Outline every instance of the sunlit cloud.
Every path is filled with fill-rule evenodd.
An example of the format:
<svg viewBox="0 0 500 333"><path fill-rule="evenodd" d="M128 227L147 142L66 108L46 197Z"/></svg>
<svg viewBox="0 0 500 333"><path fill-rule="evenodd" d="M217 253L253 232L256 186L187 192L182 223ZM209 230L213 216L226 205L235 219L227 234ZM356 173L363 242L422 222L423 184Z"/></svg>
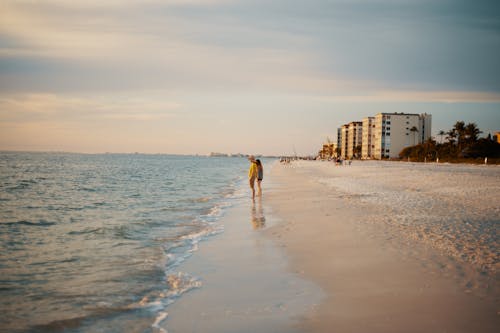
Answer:
<svg viewBox="0 0 500 333"><path fill-rule="evenodd" d="M406 102L429 103L500 103L500 93L475 92L469 91L416 91L394 90L379 90L373 89L368 91L364 94L356 95L342 94L344 95L331 95L317 98L321 100L333 102L359 102L364 103L377 102L392 102L397 103Z"/></svg>
<svg viewBox="0 0 500 333"><path fill-rule="evenodd" d="M129 97L121 95L90 97L85 97L60 96L52 94L24 94L20 95L0 96L0 121L4 124L12 122L54 121L65 122L78 122L83 120L91 122L97 122L105 119L120 120L163 120L175 117L182 104L155 99L157 96Z"/></svg>

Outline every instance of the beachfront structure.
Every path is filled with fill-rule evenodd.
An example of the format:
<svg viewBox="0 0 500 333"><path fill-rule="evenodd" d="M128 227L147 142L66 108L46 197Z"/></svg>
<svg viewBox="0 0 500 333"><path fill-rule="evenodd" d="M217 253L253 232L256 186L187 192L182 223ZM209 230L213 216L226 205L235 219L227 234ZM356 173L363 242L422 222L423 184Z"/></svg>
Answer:
<svg viewBox="0 0 500 333"><path fill-rule="evenodd" d="M346 158L347 154L347 150L348 132L349 126L347 123L346 125L342 125L338 130L338 140L337 144L340 149L340 156L344 159Z"/></svg>
<svg viewBox="0 0 500 333"><path fill-rule="evenodd" d="M383 159L384 158L398 158L399 154L404 148L422 143L431 137L431 127L432 117L428 114L383 113L379 113L374 118L374 122L372 142L373 142L372 155L365 158Z"/></svg>
<svg viewBox="0 0 500 333"><path fill-rule="evenodd" d="M370 159L398 158L400 153L404 148L422 143L431 138L432 118L431 114L384 113L380 113L372 117L365 117L362 122L355 121L341 126L337 131L337 142L341 158L346 159L357 158Z"/></svg>
<svg viewBox="0 0 500 333"><path fill-rule="evenodd" d="M342 156L342 148L341 150L342 144L342 128L338 128L337 131L337 147L338 157Z"/></svg>
<svg viewBox="0 0 500 333"><path fill-rule="evenodd" d="M361 146L362 144L361 157L363 159L370 159L374 156L373 152L375 147L374 143L375 135L375 117L365 117L362 122L362 141Z"/></svg>
<svg viewBox="0 0 500 333"><path fill-rule="evenodd" d="M352 122L348 124L347 143L347 148L346 157L347 159L356 158L360 157L361 152L362 138L362 128L363 122Z"/></svg>
<svg viewBox="0 0 500 333"><path fill-rule="evenodd" d="M345 124L338 129L338 136L337 143L340 150L340 156L344 159L349 159L359 157L361 153L360 149L362 140L362 122L350 122L352 123Z"/></svg>

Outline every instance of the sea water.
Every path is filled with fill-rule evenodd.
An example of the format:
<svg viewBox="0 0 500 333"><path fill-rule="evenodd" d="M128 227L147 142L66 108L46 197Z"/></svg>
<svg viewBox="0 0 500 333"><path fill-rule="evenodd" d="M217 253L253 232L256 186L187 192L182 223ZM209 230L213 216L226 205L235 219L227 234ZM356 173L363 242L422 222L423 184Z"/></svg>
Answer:
<svg viewBox="0 0 500 333"><path fill-rule="evenodd" d="M201 286L199 278L179 270L179 264L191 255L200 240L223 231L223 226L217 222L227 208L242 199L248 161L242 158L215 158L188 156L121 154L19 153L5 152L0 154L0 332L30 331L101 332L153 331L165 312L166 307L185 292Z"/></svg>

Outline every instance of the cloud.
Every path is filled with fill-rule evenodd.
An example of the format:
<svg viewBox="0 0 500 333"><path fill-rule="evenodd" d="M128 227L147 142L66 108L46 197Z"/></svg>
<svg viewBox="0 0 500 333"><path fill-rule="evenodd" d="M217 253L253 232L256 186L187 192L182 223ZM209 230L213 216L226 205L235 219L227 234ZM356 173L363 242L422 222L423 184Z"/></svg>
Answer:
<svg viewBox="0 0 500 333"><path fill-rule="evenodd" d="M101 90L168 89L184 90L195 89L281 89L282 83L285 90L290 77L301 77L308 76L307 71L310 56L305 52L291 52L282 44L293 45L304 44L304 40L286 33L268 31L235 25L231 20L217 24L204 20L198 21L162 13L151 13L151 9L144 10L149 14L138 14L126 8L117 12L99 9L88 12L75 12L65 9L53 10L12 6L2 13L0 33L11 42L0 49L0 88L4 91L48 91L52 92ZM237 39L245 42L236 44ZM305 77L305 82L313 79Z"/></svg>
<svg viewBox="0 0 500 333"><path fill-rule="evenodd" d="M63 123L96 122L107 120L122 121L150 121L172 119L182 107L180 103L166 101L160 97L151 94L138 97L130 97L121 95L95 96L65 96L50 94L22 94L16 95L0 96L0 121L5 124L12 123L55 122Z"/></svg>
<svg viewBox="0 0 500 333"><path fill-rule="evenodd" d="M200 90L221 89L239 90L256 89L281 92L299 92L323 94L332 90L332 81L336 92L344 91L351 96L356 89L364 90L370 81L375 86L385 85L405 90L500 91L500 70L495 56L499 51L499 19L487 11L481 11L461 2L455 7L452 2L404 1L316 1L312 4L294 0L256 1L140 1L76 2L55 0L43 3L23 2L5 2L0 14L0 75L0 90L51 91L107 90L164 89ZM34 68L29 73L22 68Z"/></svg>
<svg viewBox="0 0 500 333"><path fill-rule="evenodd" d="M469 91L425 91L393 90L375 90L368 90L365 94L351 95L347 94L318 97L319 100L334 102L370 103L391 102L398 103L402 102L411 103L415 102L420 103L500 103L500 93L477 92Z"/></svg>

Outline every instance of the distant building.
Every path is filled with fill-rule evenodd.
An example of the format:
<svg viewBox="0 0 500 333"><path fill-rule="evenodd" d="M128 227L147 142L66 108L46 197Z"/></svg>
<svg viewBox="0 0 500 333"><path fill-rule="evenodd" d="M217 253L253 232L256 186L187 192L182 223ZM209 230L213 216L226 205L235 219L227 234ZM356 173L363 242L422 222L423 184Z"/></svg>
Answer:
<svg viewBox="0 0 500 333"><path fill-rule="evenodd" d="M361 153L362 135L362 122L351 122L342 126L337 130L338 136L338 146L340 149L340 156L344 159L348 159L356 157L360 157Z"/></svg>
<svg viewBox="0 0 500 333"><path fill-rule="evenodd" d="M389 158L398 158L399 154L404 148L422 143L431 137L431 127L432 117L428 114L381 113L380 113L375 116L373 131L373 148L371 157L376 159Z"/></svg>
<svg viewBox="0 0 500 333"><path fill-rule="evenodd" d="M363 122L352 122L348 124L347 143L347 148L346 157L347 159L356 158L360 157L361 153L362 139L362 128Z"/></svg>
<svg viewBox="0 0 500 333"><path fill-rule="evenodd" d="M340 135L340 139L338 143L338 145L340 149L340 156L345 159L347 157L348 143L348 135L349 125L347 124L339 128Z"/></svg>
<svg viewBox="0 0 500 333"><path fill-rule="evenodd" d="M342 156L342 128L338 128L337 131L337 148L339 152L338 157Z"/></svg>
<svg viewBox="0 0 500 333"><path fill-rule="evenodd" d="M361 159L370 159L374 157L373 151L375 147L374 143L375 135L375 117L365 117L362 122L362 142Z"/></svg>
<svg viewBox="0 0 500 333"><path fill-rule="evenodd" d="M398 158L400 153L404 148L422 143L431 138L432 122L432 116L428 114L384 113L380 113L372 117L365 117L362 122L351 122L342 126L337 129L337 141L340 152L340 156L345 159L355 158L370 159Z"/></svg>

